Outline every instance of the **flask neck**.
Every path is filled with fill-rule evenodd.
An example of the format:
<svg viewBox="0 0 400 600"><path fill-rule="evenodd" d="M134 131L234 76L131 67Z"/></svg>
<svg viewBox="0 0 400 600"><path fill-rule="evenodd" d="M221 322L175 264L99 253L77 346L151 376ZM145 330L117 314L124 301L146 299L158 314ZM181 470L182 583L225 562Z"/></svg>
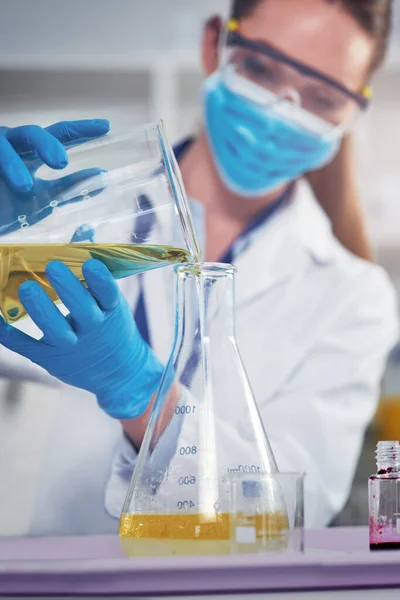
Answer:
<svg viewBox="0 0 400 600"><path fill-rule="evenodd" d="M211 336L234 337L234 279L235 269L230 265L215 263L207 263L199 265L191 265L177 268L177 304L176 325L180 334L185 337L194 336L210 337Z"/></svg>
<svg viewBox="0 0 400 600"><path fill-rule="evenodd" d="M376 454L376 461L378 474L389 474L393 472L400 472L400 441L381 441L377 443Z"/></svg>

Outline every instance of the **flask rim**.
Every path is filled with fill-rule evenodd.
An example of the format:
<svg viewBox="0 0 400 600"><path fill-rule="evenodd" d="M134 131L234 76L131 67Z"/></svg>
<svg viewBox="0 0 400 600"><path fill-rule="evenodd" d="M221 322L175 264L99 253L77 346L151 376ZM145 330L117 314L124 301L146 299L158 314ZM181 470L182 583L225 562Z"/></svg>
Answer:
<svg viewBox="0 0 400 600"><path fill-rule="evenodd" d="M196 263L188 263L176 266L175 271L178 277L194 277L199 276L216 278L217 277L222 277L233 276L236 272L236 267L228 263L206 262L199 263L195 262Z"/></svg>

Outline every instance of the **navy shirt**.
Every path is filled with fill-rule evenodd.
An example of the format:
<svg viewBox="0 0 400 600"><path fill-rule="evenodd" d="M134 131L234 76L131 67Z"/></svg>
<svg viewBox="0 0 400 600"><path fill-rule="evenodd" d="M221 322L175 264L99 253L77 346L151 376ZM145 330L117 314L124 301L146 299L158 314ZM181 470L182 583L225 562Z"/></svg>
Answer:
<svg viewBox="0 0 400 600"><path fill-rule="evenodd" d="M294 184L292 184L270 205L261 211L249 224L241 233L231 246L220 258L217 262L232 264L238 255L246 249L251 244L251 240L255 231L268 220L277 209L289 200L293 191ZM141 289L138 300L138 303L135 312L135 321L143 339L151 346L151 342L144 299L143 289ZM193 138L189 138L180 143L173 149L178 163L193 142Z"/></svg>

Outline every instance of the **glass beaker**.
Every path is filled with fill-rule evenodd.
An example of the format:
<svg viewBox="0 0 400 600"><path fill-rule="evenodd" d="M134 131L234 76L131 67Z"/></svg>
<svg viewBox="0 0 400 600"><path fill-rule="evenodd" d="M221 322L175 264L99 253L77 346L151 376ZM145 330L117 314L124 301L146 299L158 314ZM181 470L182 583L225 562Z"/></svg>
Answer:
<svg viewBox="0 0 400 600"><path fill-rule="evenodd" d="M121 516L120 537L124 552L129 555L216 554L230 553L230 493L229 478L232 473L275 473L277 468L236 344L234 324L234 266L220 264L184 265L176 268L176 312L174 345L153 408ZM274 512L285 511L279 487L271 480L270 499Z"/></svg>
<svg viewBox="0 0 400 600"><path fill-rule="evenodd" d="M52 260L64 261L83 282L81 267L87 259L96 258L105 263L115 277L120 278L169 264L195 261L199 259L200 249L191 219L187 200L177 163L162 124L158 123L134 128L123 133L111 133L68 149L69 164L60 172L43 165L34 170L34 185L31 192L23 194L8 192L2 202L8 203L7 209L2 205L2 221L0 225L0 309L5 320L11 324L26 314L18 296L18 288L25 280L37 280L54 301L58 300L46 277L45 265ZM30 165L33 158L26 155L25 162Z"/></svg>
<svg viewBox="0 0 400 600"><path fill-rule="evenodd" d="M230 496L231 506L230 510L231 526L231 553L288 552L302 552L304 548L304 474L298 473L279 473L259 474L231 473L230 478ZM279 489L283 500L281 506L284 510L279 510L276 504L275 497L271 498L270 489Z"/></svg>

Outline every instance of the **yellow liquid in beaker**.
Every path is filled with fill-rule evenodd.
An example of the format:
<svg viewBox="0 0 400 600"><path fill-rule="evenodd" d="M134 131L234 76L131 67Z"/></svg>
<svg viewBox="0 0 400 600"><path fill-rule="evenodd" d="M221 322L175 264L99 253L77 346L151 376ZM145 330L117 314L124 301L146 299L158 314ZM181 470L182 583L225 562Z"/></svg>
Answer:
<svg viewBox="0 0 400 600"><path fill-rule="evenodd" d="M54 244L0 245L0 309L5 320L9 323L17 321L27 314L18 297L18 288L25 281L34 280L41 284L53 301L58 301L57 294L50 285L45 274L45 267L50 261L59 260L66 264L80 280L84 281L82 273L82 266L85 261L93 258L102 261L117 279L123 278L133 274L143 272L169 264L177 264L190 262L190 253L183 249L167 246L160 246L140 244L95 244L75 243L73 244Z"/></svg>
<svg viewBox="0 0 400 600"><path fill-rule="evenodd" d="M232 550L231 538L235 535L235 527L247 525L256 529L256 539L255 543L237 545L238 552L256 552L261 550L280 551L286 549L288 523L287 516L281 513L259 514L249 517L245 517L237 515L233 517L228 513L220 513L215 520L207 520L206 515L196 514L179 515L175 514L153 515L148 514L134 515L122 514L120 521L119 535L124 554L131 557L150 556L230 554Z"/></svg>

